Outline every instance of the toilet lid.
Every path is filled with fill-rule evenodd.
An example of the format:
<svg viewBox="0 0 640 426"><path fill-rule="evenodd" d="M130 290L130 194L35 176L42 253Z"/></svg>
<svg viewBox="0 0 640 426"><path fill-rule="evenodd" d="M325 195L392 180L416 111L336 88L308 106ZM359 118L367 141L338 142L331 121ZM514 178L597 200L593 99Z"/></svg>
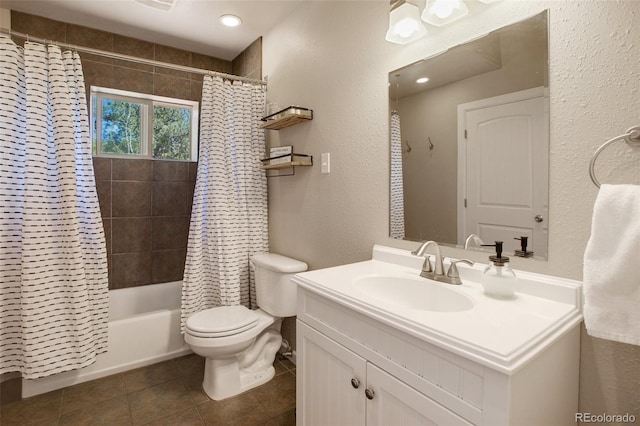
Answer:
<svg viewBox="0 0 640 426"><path fill-rule="evenodd" d="M224 306L203 310L193 315L188 318L186 324L189 334L200 337L222 337L236 334L254 327L258 321L258 316L252 311L243 306Z"/></svg>

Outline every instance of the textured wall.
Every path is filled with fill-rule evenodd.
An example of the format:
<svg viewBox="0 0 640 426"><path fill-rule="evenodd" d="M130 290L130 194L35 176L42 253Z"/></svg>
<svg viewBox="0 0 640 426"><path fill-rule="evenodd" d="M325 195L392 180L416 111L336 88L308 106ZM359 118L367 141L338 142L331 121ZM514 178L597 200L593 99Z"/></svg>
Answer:
<svg viewBox="0 0 640 426"><path fill-rule="evenodd" d="M587 176L590 155L602 142L639 123L640 56L635 54L640 34L640 1L505 1L487 5L470 2L471 15L458 25L430 29L429 37L407 46L392 45L383 41L388 21L388 2L305 2L302 7L263 38L263 73L269 76L268 101L283 105L296 104L314 109L314 121L286 129L270 137L273 144L294 144L296 151L315 155L316 166L296 169L296 176L269 179L271 250L303 260L313 269L368 259L374 242L412 249L416 243L396 242L388 238L389 173L387 72L548 8L550 12L550 87L551 91L549 261L515 260L514 268L582 279L582 258L590 231L592 209L597 192ZM582 336L581 409L585 411L632 412L640 416L640 348ZM640 182L639 154L622 145L604 153L599 161L598 176L605 182ZM332 154L331 174L320 174L319 156L324 151ZM485 263L485 256L445 248L444 254L455 257L468 256ZM425 182L425 191L439 182Z"/></svg>

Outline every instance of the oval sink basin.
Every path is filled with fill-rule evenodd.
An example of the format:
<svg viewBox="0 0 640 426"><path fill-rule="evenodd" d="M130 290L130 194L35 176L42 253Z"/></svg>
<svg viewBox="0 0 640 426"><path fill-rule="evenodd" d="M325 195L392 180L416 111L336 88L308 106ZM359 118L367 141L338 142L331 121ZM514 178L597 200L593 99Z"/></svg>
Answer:
<svg viewBox="0 0 640 426"><path fill-rule="evenodd" d="M357 278L353 282L353 286L360 291L375 299L402 307L417 310L441 312L455 312L473 309L474 304L471 298L455 290L444 287L432 281L419 277L413 278L404 276L384 275L370 275Z"/></svg>

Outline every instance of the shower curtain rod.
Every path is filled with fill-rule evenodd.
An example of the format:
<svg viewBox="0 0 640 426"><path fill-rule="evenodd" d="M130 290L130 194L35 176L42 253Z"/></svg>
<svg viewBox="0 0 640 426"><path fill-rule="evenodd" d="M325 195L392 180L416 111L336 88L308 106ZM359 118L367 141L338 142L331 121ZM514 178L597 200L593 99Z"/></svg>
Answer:
<svg viewBox="0 0 640 426"><path fill-rule="evenodd" d="M229 74L208 70L174 64L127 55L80 46L55 41L31 36L30 35L4 28L0 28L0 33L11 35L23 38L28 41L32 41L44 44L54 44L66 48L80 52L88 53L105 57L133 62L160 67L182 71L207 75L218 76L230 80L234 80L266 86L266 81L237 76Z"/></svg>

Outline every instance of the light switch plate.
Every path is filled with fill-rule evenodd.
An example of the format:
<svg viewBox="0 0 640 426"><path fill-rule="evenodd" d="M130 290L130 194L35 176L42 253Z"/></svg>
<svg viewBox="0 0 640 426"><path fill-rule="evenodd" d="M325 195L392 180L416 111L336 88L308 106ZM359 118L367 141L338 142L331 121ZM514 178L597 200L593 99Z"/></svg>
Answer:
<svg viewBox="0 0 640 426"><path fill-rule="evenodd" d="M330 173L330 153L322 153L321 156L321 173Z"/></svg>

